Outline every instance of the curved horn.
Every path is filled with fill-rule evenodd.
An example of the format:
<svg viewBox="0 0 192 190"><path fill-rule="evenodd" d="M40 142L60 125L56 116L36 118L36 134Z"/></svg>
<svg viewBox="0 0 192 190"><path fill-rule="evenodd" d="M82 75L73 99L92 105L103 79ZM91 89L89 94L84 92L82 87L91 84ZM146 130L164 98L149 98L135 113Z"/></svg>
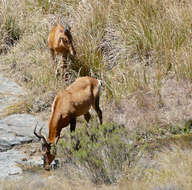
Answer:
<svg viewBox="0 0 192 190"><path fill-rule="evenodd" d="M41 136L40 136L36 133L37 123L34 129L34 135L40 139L41 139Z"/></svg>
<svg viewBox="0 0 192 190"><path fill-rule="evenodd" d="M42 139L46 145L47 144L48 144L45 137L41 134L42 129L43 127L40 128L39 133L39 134L36 133L37 123L34 129L34 135L40 139Z"/></svg>

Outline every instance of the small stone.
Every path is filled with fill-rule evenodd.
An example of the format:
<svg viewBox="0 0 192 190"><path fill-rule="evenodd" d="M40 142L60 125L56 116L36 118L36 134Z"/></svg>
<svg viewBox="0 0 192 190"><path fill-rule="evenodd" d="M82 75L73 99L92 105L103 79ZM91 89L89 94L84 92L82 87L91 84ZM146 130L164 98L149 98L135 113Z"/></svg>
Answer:
<svg viewBox="0 0 192 190"><path fill-rule="evenodd" d="M27 161L27 158L23 158L20 160L24 161Z"/></svg>
<svg viewBox="0 0 192 190"><path fill-rule="evenodd" d="M20 168L17 167L13 168L10 172L9 170L8 175L17 175L22 173L22 170Z"/></svg>

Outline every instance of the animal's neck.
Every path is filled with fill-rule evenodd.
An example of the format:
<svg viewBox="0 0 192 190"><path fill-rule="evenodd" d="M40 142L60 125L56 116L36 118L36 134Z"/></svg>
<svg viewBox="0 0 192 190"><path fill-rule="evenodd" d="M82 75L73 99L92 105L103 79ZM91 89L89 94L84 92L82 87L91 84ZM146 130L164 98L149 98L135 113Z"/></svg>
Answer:
<svg viewBox="0 0 192 190"><path fill-rule="evenodd" d="M56 121L55 121L53 116L52 116L50 121L49 124L49 132L48 139L49 143L54 144L55 142L55 140L57 136L58 131L57 133L57 128Z"/></svg>
<svg viewBox="0 0 192 190"><path fill-rule="evenodd" d="M58 114L53 115L55 114L53 114L50 120L49 125L49 132L48 141L52 144L54 144L56 139L58 138L56 137L60 137L60 133L62 129L62 128L66 127L69 123L69 117L65 117L65 115L63 119L62 115Z"/></svg>

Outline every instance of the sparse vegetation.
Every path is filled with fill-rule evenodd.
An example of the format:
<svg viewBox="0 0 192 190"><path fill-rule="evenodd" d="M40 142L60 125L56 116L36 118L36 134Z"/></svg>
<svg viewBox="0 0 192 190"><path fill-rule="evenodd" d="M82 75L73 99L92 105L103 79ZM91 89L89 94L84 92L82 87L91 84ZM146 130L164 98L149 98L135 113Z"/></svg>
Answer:
<svg viewBox="0 0 192 190"><path fill-rule="evenodd" d="M176 145L167 140L178 134L190 136L191 131L192 101L192 5L190 0L162 0L158 1L154 0L74 0L70 1L54 0L50 1L34 0L0 1L0 64L7 66L7 75L25 87L28 91L28 95L25 101L14 105L7 110L6 114L26 112L35 113L45 112L47 119L50 112L50 107L54 96L57 91L66 87L64 80L56 80L52 66L52 62L47 45L47 38L50 27L55 23L59 22L71 25L74 44L77 54L75 58L68 60L69 74L69 84L78 76L90 75L102 79L103 83L101 102L104 115L104 125L97 129L95 121L91 122L89 130L84 126L79 127L74 135L76 140L80 138L79 151L74 150L70 143L70 137L60 142L60 152L61 158L66 159L75 167L85 168L92 182L118 183L116 187L103 187L107 189L126 189L129 185L129 189L191 189L192 185L190 180L191 174L190 150L191 146L190 141L185 141L183 151L180 145ZM141 164L146 155L150 155L146 166ZM159 152L159 147L168 146L172 148ZM113 132L109 132L111 128L115 128ZM104 136L107 129L108 136ZM6 188L11 190L11 186ZM90 136L86 135L88 131ZM154 165L150 165L151 161Z"/></svg>

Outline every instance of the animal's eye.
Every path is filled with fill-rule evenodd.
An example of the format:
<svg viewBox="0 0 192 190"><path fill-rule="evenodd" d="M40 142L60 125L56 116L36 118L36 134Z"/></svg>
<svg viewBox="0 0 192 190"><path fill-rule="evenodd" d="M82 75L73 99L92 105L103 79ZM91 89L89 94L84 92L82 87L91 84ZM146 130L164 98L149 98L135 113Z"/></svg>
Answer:
<svg viewBox="0 0 192 190"><path fill-rule="evenodd" d="M68 40L66 39L63 40L65 41L63 42L68 43Z"/></svg>

